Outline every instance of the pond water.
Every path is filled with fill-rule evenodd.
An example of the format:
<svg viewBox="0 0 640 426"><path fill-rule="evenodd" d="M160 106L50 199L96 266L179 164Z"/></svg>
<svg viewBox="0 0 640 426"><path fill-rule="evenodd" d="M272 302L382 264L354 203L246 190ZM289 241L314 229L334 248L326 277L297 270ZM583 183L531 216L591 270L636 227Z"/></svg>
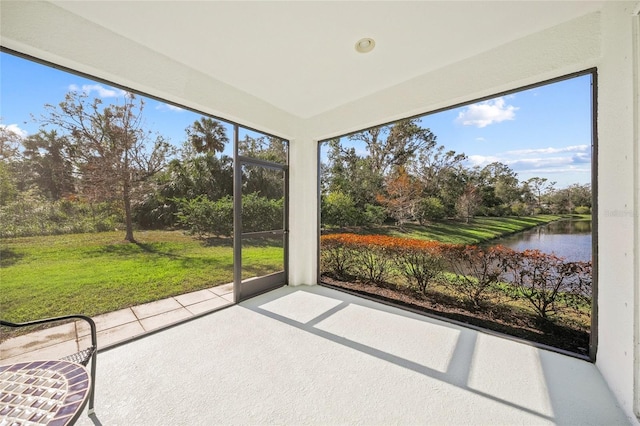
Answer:
<svg viewBox="0 0 640 426"><path fill-rule="evenodd" d="M561 220L534 228L496 240L491 241L491 245L503 245L518 251L530 249L536 249L546 253L551 253L564 258L569 261L587 261L592 260L592 233L591 220Z"/></svg>

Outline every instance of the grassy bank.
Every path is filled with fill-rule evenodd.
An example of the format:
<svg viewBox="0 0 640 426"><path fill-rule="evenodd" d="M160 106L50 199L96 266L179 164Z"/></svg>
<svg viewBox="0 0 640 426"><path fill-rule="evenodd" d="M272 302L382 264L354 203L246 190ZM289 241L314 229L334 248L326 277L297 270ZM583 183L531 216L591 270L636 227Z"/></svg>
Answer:
<svg viewBox="0 0 640 426"><path fill-rule="evenodd" d="M114 232L6 239L0 240L0 277L2 289L0 293L0 309L3 319L21 321L71 313L95 315L233 281L233 250L231 240L225 239L203 242L177 231L136 232L137 244L122 242L123 232ZM271 273L282 269L282 248L267 245L244 246L244 270L248 277Z"/></svg>
<svg viewBox="0 0 640 426"><path fill-rule="evenodd" d="M434 222L423 226L411 223L404 225L403 229L393 226L386 226L346 230L358 233L386 235L390 236L440 241L440 242L462 244L477 244L507 235L515 233L557 220L563 216L553 215L539 215L530 217L478 217L473 219L468 223L454 220Z"/></svg>

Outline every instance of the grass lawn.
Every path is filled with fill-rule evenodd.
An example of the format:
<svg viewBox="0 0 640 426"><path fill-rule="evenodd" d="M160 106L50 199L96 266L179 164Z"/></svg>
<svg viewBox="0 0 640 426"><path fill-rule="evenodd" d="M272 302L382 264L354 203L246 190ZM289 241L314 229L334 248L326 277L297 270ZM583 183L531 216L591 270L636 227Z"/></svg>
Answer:
<svg viewBox="0 0 640 426"><path fill-rule="evenodd" d="M18 322L72 313L81 313L91 316L233 281L233 250L231 239L219 239L206 242L185 235L180 231L140 231L135 233L138 244L123 243L123 232L113 232L5 239L0 240L0 313L3 319ZM243 250L245 278L266 274L282 270L282 249L275 245L245 245Z"/></svg>
<svg viewBox="0 0 640 426"><path fill-rule="evenodd" d="M411 223L405 224L403 229L396 227L380 227L362 228L352 232L385 235L399 237L432 240L446 243L465 244L476 244L500 237L518 232L563 218L563 216L553 215L539 215L530 217L477 217L471 220L469 224L458 221L444 221L434 222L423 226Z"/></svg>

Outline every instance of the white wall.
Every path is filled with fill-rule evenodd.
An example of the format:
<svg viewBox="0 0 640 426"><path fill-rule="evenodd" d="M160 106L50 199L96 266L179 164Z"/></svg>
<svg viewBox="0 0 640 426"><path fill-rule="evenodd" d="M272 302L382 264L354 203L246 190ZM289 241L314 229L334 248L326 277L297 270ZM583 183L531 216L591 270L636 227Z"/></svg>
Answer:
<svg viewBox="0 0 640 426"><path fill-rule="evenodd" d="M638 289L638 278L636 274L638 259L638 241L633 238L638 227L638 208L635 194L639 190L634 178L638 169L637 149L634 140L634 123L639 119L634 114L634 92L632 30L633 26L632 12L635 5L631 1L624 4L607 4L602 13L602 56L599 62L598 128L599 146L598 237L599 245L598 350L597 365L626 412L631 415L633 410L635 370L637 366L635 359L640 355L634 347L634 339L639 326L635 313L639 308L635 296Z"/></svg>
<svg viewBox="0 0 640 426"><path fill-rule="evenodd" d="M634 13L635 28L634 49L635 58L634 81L635 88L634 92L635 98L635 110L633 114L635 118L635 125L634 146L636 147L635 170L636 170L634 182L636 188L640 188L640 173L638 173L640 160L638 147L640 146L640 3L638 3ZM640 260L636 253L635 260L636 265L635 274L635 279L636 283L635 292L635 340L634 387L635 397L634 410L636 415L640 420ZM636 237L635 246L637 247L640 243L640 226L636 226ZM636 196L635 212L640 211L640 197Z"/></svg>
<svg viewBox="0 0 640 426"><path fill-rule="evenodd" d="M598 128L599 132L598 204L599 280L599 341L597 365L624 409L632 417L634 401L638 399L638 366L640 362L639 286L640 256L640 186L637 132L638 120L633 94L638 90L637 76L633 75L632 16L640 1L607 2L602 10L509 43L485 53L432 72L307 120L300 120L236 89L185 68L178 63L87 22L74 22L67 12L49 4L2 1L2 45L7 47L124 85L234 121L291 139L290 284L315 284L317 267L317 141L411 115L431 111L592 67L599 68ZM101 46L103 50L93 50L90 46Z"/></svg>

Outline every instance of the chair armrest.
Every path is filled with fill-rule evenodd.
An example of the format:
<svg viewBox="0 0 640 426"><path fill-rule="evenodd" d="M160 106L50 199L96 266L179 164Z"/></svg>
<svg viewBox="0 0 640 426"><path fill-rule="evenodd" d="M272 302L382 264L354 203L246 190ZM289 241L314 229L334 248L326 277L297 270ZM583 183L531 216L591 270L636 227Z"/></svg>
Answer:
<svg viewBox="0 0 640 426"><path fill-rule="evenodd" d="M89 324L91 332L91 344L95 351L97 348L97 334L95 322L89 317L84 315L67 315L63 316L42 319L20 323L15 323L3 320L0 319L0 325L13 328L17 328L36 325L61 321L71 319L78 319L83 320Z"/></svg>

